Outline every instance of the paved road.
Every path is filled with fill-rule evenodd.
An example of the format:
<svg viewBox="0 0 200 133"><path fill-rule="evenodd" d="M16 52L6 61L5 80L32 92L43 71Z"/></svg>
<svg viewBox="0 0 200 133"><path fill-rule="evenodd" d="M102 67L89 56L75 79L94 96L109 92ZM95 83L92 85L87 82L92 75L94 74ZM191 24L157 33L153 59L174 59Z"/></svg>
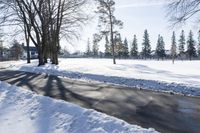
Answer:
<svg viewBox="0 0 200 133"><path fill-rule="evenodd" d="M139 90L122 87L106 84L95 82L87 82L52 76L36 74L24 72L4 70L0 70L0 80L31 90L39 94L59 99L61 99L77 104L81 105L82 107L91 108L104 113L117 117L126 121L132 124L136 124L146 128L151 127L155 128L158 131L165 133L200 133L200 98L189 97L177 95L173 95L143 90Z"/></svg>

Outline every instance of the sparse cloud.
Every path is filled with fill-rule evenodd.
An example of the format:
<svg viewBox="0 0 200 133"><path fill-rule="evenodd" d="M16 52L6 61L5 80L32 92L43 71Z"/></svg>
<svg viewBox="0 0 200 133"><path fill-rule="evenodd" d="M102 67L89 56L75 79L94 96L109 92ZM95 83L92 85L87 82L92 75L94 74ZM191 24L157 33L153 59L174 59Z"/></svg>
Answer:
<svg viewBox="0 0 200 133"><path fill-rule="evenodd" d="M170 1L164 0L132 0L130 3L130 1L124 4L117 5L116 8L126 8L139 7L143 7L154 6L158 6L167 4L171 1L169 0Z"/></svg>

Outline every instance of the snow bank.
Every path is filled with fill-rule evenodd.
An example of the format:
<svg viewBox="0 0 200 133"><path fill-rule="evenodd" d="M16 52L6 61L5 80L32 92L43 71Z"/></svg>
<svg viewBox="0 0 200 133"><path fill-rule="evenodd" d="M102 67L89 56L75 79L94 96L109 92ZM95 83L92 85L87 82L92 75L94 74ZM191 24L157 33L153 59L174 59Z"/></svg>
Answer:
<svg viewBox="0 0 200 133"><path fill-rule="evenodd" d="M56 66L48 64L41 67L37 67L37 61L33 61L33 63L28 65L24 62L24 64L17 62L14 68L12 63L12 69L30 72L39 73L45 73L60 76L78 79L89 80L93 80L115 84L129 86L129 87L146 89L160 91L178 93L186 95L200 96L200 61L176 61L174 66L171 61L164 61L146 60L148 61L140 60L117 60L117 64L113 65L111 59L59 59L59 66Z"/></svg>
<svg viewBox="0 0 200 133"><path fill-rule="evenodd" d="M0 69L12 68L13 67L17 66L21 66L27 62L21 60L19 61L2 61L4 62L0 61Z"/></svg>
<svg viewBox="0 0 200 133"><path fill-rule="evenodd" d="M62 101L56 100L42 96L38 96L32 92L15 87L2 82L0 82L0 132L11 133L15 132L16 133L98 133L138 133L153 133L157 132L153 129L145 129L135 125L130 125L123 121L118 119L95 111L82 108L73 104Z"/></svg>

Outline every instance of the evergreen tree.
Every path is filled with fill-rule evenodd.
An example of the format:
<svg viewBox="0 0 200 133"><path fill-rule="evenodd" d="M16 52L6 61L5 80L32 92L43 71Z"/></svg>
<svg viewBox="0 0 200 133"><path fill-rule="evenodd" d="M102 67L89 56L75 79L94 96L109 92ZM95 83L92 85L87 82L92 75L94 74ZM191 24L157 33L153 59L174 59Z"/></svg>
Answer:
<svg viewBox="0 0 200 133"><path fill-rule="evenodd" d="M98 5L97 9L98 9L97 13L99 13L99 28L102 29L100 33L102 34L103 33L110 34L110 42L111 48L113 59L113 64L116 64L115 55L116 51L115 53L115 47L114 36L115 36L117 31L116 30L117 27L122 28L123 24L123 22L119 20L118 21L114 14L115 8L115 1L113 0L97 0L99 5Z"/></svg>
<svg viewBox="0 0 200 133"><path fill-rule="evenodd" d="M193 34L191 30L190 30L187 43L188 44L187 51L188 55L190 60L192 60L192 57L196 57L196 51L195 46L195 42L193 38Z"/></svg>
<svg viewBox="0 0 200 133"><path fill-rule="evenodd" d="M2 60L3 56L3 45L1 39L0 41L0 62Z"/></svg>
<svg viewBox="0 0 200 133"><path fill-rule="evenodd" d="M156 54L158 58L159 61L159 58L163 58L162 59L166 56L165 51L165 44L162 36L159 35L158 38L156 50Z"/></svg>
<svg viewBox="0 0 200 133"><path fill-rule="evenodd" d="M160 57L160 53L161 49L160 51L161 47L160 35L159 33L158 37L156 49L155 53L158 58L158 61Z"/></svg>
<svg viewBox="0 0 200 133"><path fill-rule="evenodd" d="M166 57L165 48L165 43L163 38L162 35L160 40L161 42L161 47L162 45L161 50L161 58L164 59L162 58Z"/></svg>
<svg viewBox="0 0 200 133"><path fill-rule="evenodd" d="M176 50L177 52L176 39L175 32L173 31L172 39L171 52L172 59L173 65L177 54Z"/></svg>
<svg viewBox="0 0 200 133"><path fill-rule="evenodd" d="M98 56L99 48L98 43L94 38L93 43L92 52L94 57L97 57Z"/></svg>
<svg viewBox="0 0 200 133"><path fill-rule="evenodd" d="M126 38L125 39L123 45L123 57L128 58L129 56L128 42Z"/></svg>
<svg viewBox="0 0 200 133"><path fill-rule="evenodd" d="M182 30L179 41L179 55L183 54L185 51L185 46L186 42L184 32L184 30Z"/></svg>
<svg viewBox="0 0 200 133"><path fill-rule="evenodd" d="M2 40L3 35L3 31L1 27L0 28L0 40Z"/></svg>
<svg viewBox="0 0 200 133"><path fill-rule="evenodd" d="M138 47L136 35L134 35L133 43L132 44L130 53L131 55L131 57L137 58L138 56Z"/></svg>
<svg viewBox="0 0 200 133"><path fill-rule="evenodd" d="M111 57L112 53L111 55L111 48L109 44L108 36L106 34L105 41L105 57Z"/></svg>
<svg viewBox="0 0 200 133"><path fill-rule="evenodd" d="M114 38L115 42L116 56L120 58L123 57L124 49L123 43L121 38L121 34L117 34L119 35L115 36L115 40Z"/></svg>
<svg viewBox="0 0 200 133"><path fill-rule="evenodd" d="M90 49L91 45L90 47L90 41L88 37L86 52L86 55L89 56L91 55L91 47Z"/></svg>
<svg viewBox="0 0 200 133"><path fill-rule="evenodd" d="M3 56L3 43L2 39L3 35L1 27L0 29L0 60L2 60Z"/></svg>
<svg viewBox="0 0 200 133"><path fill-rule="evenodd" d="M10 50L11 57L14 59L19 60L23 53L23 48L21 44L20 46L20 43L16 40L14 40L11 45Z"/></svg>
<svg viewBox="0 0 200 133"><path fill-rule="evenodd" d="M198 36L198 42L197 49L198 57L200 57L200 31L199 29Z"/></svg>
<svg viewBox="0 0 200 133"><path fill-rule="evenodd" d="M151 48L150 44L149 35L147 30L145 30L144 33L142 47L143 45L142 50L142 55L145 59L151 56Z"/></svg>

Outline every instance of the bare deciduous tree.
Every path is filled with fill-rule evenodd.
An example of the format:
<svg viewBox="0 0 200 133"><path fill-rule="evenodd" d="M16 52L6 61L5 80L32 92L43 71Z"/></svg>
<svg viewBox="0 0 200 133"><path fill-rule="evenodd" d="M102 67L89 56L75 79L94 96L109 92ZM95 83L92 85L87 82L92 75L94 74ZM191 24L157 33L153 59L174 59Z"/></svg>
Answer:
<svg viewBox="0 0 200 133"><path fill-rule="evenodd" d="M85 23L88 18L87 14L81 9L86 3L87 0L0 0L0 11L5 12L0 16L1 24L16 26L22 25L20 26L24 28L24 31L27 43L29 44L29 38L36 47L38 51L39 65L43 65L47 62L47 58L51 58L52 64L58 64L58 56L60 45L60 38L64 37L69 40L74 37L78 37L78 31L84 22Z"/></svg>
<svg viewBox="0 0 200 133"><path fill-rule="evenodd" d="M181 23L185 23L187 20L195 18L198 23L200 20L199 18L200 14L200 1L198 0L171 0L171 1L168 5L168 16L170 17L170 21L171 21L173 26Z"/></svg>

